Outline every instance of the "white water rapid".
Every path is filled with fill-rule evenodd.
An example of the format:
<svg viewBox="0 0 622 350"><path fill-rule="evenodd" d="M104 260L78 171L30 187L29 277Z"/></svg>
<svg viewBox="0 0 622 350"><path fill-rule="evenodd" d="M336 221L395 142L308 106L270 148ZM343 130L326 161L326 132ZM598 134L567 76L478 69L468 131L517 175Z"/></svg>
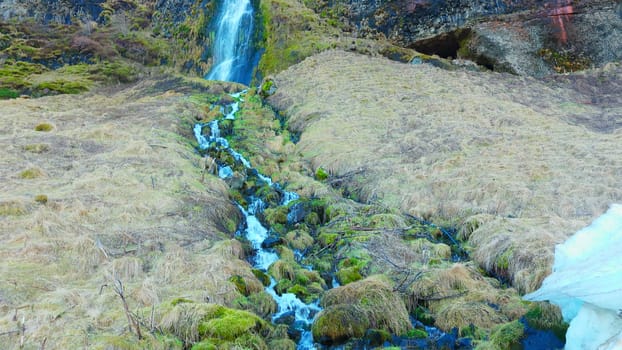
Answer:
<svg viewBox="0 0 622 350"><path fill-rule="evenodd" d="M291 326L301 335L297 345L297 350L307 350L316 349L310 328L313 322L313 317L321 310L318 300L307 305L293 293L284 293L280 295L274 289L276 281L271 278L271 284L266 288L266 292L270 294L278 304L278 310L272 317L273 321L287 314L295 315L294 321ZM259 198L252 196L247 199L249 204L247 209L238 204L244 218L244 230L239 233L248 239L256 253L253 262L253 266L265 272L275 262L280 258L272 248L263 248L262 244L269 235L269 230L263 226L256 215L261 213L266 208L266 204ZM238 165L242 165L247 169L247 173L256 173L257 178L269 186L279 189L283 194L280 205L284 205L299 198L297 193L280 190L280 184L273 183L271 179L252 168L250 162L237 152L230 148L228 141L222 137L219 127L219 119L210 122L195 124L193 131L200 149L205 150L212 149L225 150L233 157ZM219 178L227 179L233 176L231 165L219 164L218 169ZM235 101L230 107L232 112L227 113L222 109L223 116L222 120L235 120L235 113L239 107L239 102ZM231 95L237 100L241 100L241 93ZM209 129L209 136L203 135L203 128Z"/></svg>
<svg viewBox="0 0 622 350"><path fill-rule="evenodd" d="M205 79L237 82L249 85L254 64L254 51L252 43L253 32L254 30L253 8L250 0L224 0L221 5L220 13L217 17L215 39L212 50L214 60L212 68Z"/></svg>

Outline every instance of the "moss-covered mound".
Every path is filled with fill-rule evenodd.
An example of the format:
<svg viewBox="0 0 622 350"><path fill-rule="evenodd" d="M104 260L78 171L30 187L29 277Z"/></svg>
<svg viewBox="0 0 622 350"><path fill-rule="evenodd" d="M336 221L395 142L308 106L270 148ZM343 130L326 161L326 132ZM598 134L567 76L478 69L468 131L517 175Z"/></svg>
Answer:
<svg viewBox="0 0 622 350"><path fill-rule="evenodd" d="M352 338L361 338L367 329L378 329L387 331L394 334L402 334L412 328L406 308L402 299L393 291L389 282L381 276L373 276L360 281L330 290L324 296L321 302L322 306L326 308L318 315L313 327L313 338L323 343L333 343L343 341Z"/></svg>
<svg viewBox="0 0 622 350"><path fill-rule="evenodd" d="M160 322L162 329L173 334L187 344L199 343L205 346L208 342L220 347L228 344L232 345L242 339L246 342L255 342L262 348L268 348L262 338L268 335L271 327L269 323L255 315L246 311L230 309L218 304L194 303L181 302L164 310Z"/></svg>

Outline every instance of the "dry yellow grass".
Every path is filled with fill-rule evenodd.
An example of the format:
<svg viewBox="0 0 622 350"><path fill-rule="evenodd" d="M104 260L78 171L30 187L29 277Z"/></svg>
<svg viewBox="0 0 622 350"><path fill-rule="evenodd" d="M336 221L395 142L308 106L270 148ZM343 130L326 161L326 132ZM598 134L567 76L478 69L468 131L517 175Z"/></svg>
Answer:
<svg viewBox="0 0 622 350"><path fill-rule="evenodd" d="M429 65L410 65L338 51L329 51L309 58L274 77L278 92L269 99L272 104L288 116L289 128L303 133L295 151L303 155L311 173L321 166L334 177L355 173L345 184L362 201L378 201L417 216L456 221L477 214L490 214L489 222L471 233L475 259L490 271L506 275L523 292L534 290L550 269L553 247L600 214L613 202L622 201L622 158L620 152L622 101L621 65L612 64L598 71L575 74L545 81L494 73L441 70ZM507 251L508 264L497 259Z"/></svg>
<svg viewBox="0 0 622 350"><path fill-rule="evenodd" d="M79 348L104 348L128 330L121 302L112 289L112 278L118 278L123 282L130 309L135 310L177 297L227 304L239 295L229 278L233 275L243 276L251 290L263 290L261 283L255 278L238 242L228 240L230 232L224 232L235 223L237 209L229 202L226 183L209 175L202 184L198 158L191 145L191 122L203 112L184 95L173 90L189 91L188 86L167 78L157 78L131 86L100 89L86 94L0 101L0 221L0 349L18 349L23 336L24 348L39 348L44 344L48 349ZM33 128L42 121L55 125L52 132L42 133ZM47 202L35 201L39 194L47 195Z"/></svg>

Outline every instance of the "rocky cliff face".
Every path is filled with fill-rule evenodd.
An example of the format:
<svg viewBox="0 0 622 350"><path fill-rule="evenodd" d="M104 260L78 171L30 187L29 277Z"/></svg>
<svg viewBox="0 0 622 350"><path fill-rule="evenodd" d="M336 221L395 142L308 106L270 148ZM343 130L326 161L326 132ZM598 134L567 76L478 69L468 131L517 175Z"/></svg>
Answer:
<svg viewBox="0 0 622 350"><path fill-rule="evenodd" d="M87 19L92 20L98 18L102 11L102 4L106 2L105 0L57 0L47 1L31 0L25 1L5 0L0 2L0 12L4 20L15 19L19 20L30 19L43 23L47 23L52 22L69 24L75 19Z"/></svg>
<svg viewBox="0 0 622 350"><path fill-rule="evenodd" d="M435 54L445 58L460 58L472 60L490 69L518 74L541 76L557 72L575 71L621 59L622 6L620 1L614 2L597 0L578 2L563 0L497 1L475 0L434 0L354 1L334 1L331 5L316 2L312 7L323 16L342 23L343 29L359 37L385 37L395 44L415 49L430 55Z"/></svg>

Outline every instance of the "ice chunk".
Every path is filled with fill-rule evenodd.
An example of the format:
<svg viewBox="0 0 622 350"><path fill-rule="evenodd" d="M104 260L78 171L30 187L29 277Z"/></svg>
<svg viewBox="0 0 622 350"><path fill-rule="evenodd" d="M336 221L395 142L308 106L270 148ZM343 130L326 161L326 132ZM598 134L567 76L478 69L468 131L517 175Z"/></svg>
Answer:
<svg viewBox="0 0 622 350"><path fill-rule="evenodd" d="M537 301L547 300L561 307L565 320L571 322L568 330L566 350L579 349L597 349L601 345L606 349L621 349L614 344L622 342L622 319L618 314L622 308L622 204L613 204L609 210L587 227L579 231L563 243L556 247L553 273L545 279L540 289L523 297L528 300ZM606 342L614 345L605 345Z"/></svg>

